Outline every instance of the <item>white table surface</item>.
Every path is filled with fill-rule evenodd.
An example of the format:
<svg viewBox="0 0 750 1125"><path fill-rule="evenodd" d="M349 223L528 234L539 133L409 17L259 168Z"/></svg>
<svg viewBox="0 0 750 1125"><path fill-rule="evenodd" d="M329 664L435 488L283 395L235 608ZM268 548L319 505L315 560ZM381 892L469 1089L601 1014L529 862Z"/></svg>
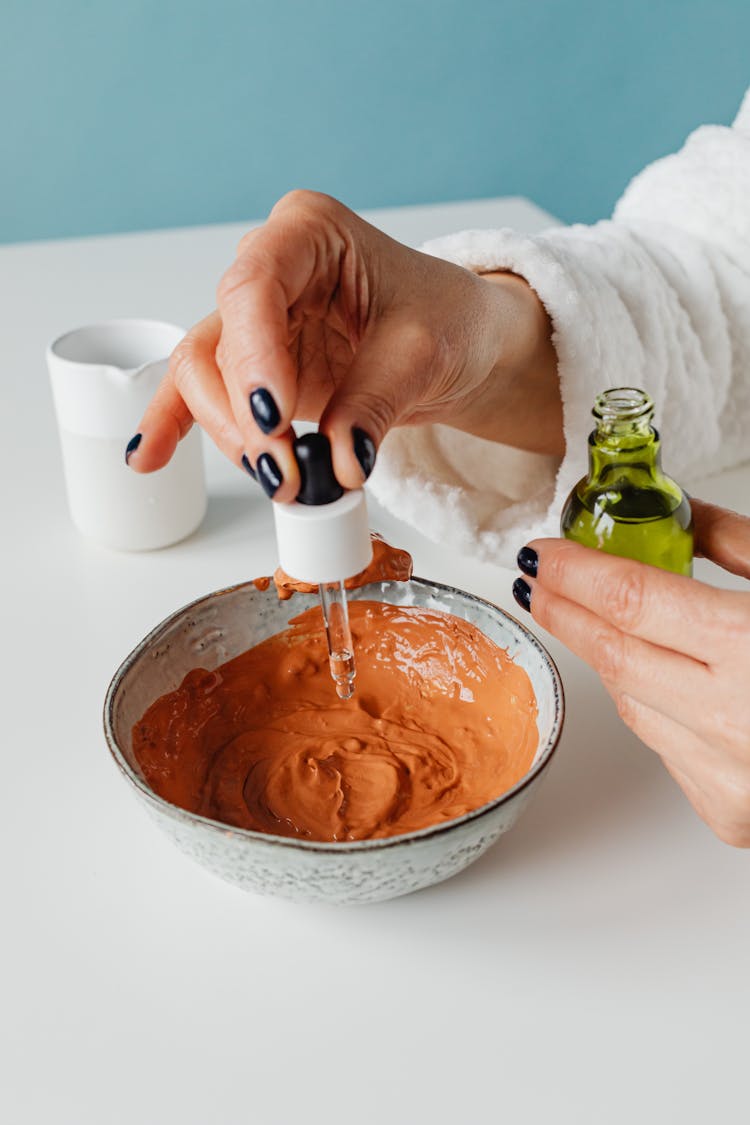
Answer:
<svg viewBox="0 0 750 1125"><path fill-rule="evenodd" d="M716 841L651 754L619 723L609 699L588 669L549 640L566 684L568 715L558 758L535 803L513 831L465 873L435 888L381 905L345 909L297 905L247 895L194 866L147 820L110 760L101 732L101 703L113 669L142 636L173 609L208 591L270 571L275 558L269 504L252 481L209 452L210 507L204 526L189 541L158 553L131 555L108 552L82 540L69 522L43 352L46 341L71 326L113 316L151 316L189 324L212 306L215 285L247 224L6 247L0 251L2 420L3 732L0 1114L7 1123L218 1123L461 1123L472 1121L611 1123L747 1121L750 987L750 857ZM410 243L460 227L513 225L533 232L549 218L522 199L497 200L373 213L382 228ZM510 574L437 547L372 506L372 524L413 553L416 572L486 595L515 613ZM708 481L698 493L747 511L750 472L743 468Z"/></svg>

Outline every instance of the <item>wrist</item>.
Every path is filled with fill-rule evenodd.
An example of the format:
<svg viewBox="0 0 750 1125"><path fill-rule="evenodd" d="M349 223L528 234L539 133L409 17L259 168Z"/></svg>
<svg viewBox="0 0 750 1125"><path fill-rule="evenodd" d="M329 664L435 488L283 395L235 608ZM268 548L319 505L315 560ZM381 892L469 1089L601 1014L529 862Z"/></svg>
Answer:
<svg viewBox="0 0 750 1125"><path fill-rule="evenodd" d="M499 272L480 275L487 307L484 315L490 331L490 362L487 377L459 427L482 437L542 453L561 455L564 451L562 408L557 367L557 355L552 339L552 324L544 305L525 279L513 273Z"/></svg>
<svg viewBox="0 0 750 1125"><path fill-rule="evenodd" d="M536 293L522 276L506 271L478 275L494 295L495 357L493 372L496 382L510 384L518 380L528 380L536 373L557 382L557 357L552 341L552 323L544 306Z"/></svg>

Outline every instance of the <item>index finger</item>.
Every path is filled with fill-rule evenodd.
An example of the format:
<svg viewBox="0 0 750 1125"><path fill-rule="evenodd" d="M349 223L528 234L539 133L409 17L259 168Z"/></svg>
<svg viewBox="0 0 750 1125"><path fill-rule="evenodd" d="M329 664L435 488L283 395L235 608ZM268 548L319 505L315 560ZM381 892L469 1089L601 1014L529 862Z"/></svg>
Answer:
<svg viewBox="0 0 750 1125"><path fill-rule="evenodd" d="M218 290L218 304L223 326L219 361L238 423L243 427L252 416L263 434L275 437L284 433L293 420L297 402L297 366L291 348L300 325L292 324L292 308L304 296L325 305L337 282L339 256L328 243L330 234L324 216L313 214L314 206L305 202L307 193L300 193L301 202L294 194L278 203L265 225L243 238L236 261L223 277Z"/></svg>
<svg viewBox="0 0 750 1125"><path fill-rule="evenodd" d="M563 539L535 540L528 546L538 554L536 580L549 590L588 609L623 632L669 649L689 655L702 662L709 663L726 647L726 635L736 627L736 593L718 590L694 579L674 574L646 564L612 555Z"/></svg>

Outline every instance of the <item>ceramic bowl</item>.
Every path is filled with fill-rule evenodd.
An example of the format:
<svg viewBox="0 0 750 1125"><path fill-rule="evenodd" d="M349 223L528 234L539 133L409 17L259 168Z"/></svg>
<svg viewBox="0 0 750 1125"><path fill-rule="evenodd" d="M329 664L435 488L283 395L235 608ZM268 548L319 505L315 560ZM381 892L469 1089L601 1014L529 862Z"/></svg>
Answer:
<svg viewBox="0 0 750 1125"><path fill-rule="evenodd" d="M564 716L563 690L558 672L547 651L523 625L497 607L470 594L436 583L415 578L407 582L379 582L352 592L351 597L447 611L469 621L505 650L528 673L537 699L539 744L532 766L518 784L489 803L454 820L408 834L369 841L322 843L288 838L231 827L174 806L154 793L146 783L131 750L131 727L158 697L176 688L188 671L198 666L211 670L287 626L290 619L318 600L312 596L296 595L289 602L279 602L273 587L263 592L250 583L212 593L181 609L157 626L121 664L107 692L104 713L105 736L114 760L147 811L183 852L217 875L245 889L295 900L335 903L368 903L399 896L447 879L472 863L517 821L539 785L559 742Z"/></svg>

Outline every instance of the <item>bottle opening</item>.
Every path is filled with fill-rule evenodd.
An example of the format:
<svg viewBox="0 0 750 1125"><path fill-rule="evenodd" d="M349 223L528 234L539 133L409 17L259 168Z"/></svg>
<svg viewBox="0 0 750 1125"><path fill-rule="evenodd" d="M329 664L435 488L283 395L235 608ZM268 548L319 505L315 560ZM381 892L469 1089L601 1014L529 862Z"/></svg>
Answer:
<svg viewBox="0 0 750 1125"><path fill-rule="evenodd" d="M644 391L636 388L626 387L608 389L597 396L592 412L595 418L605 424L636 422L650 418L654 410L654 403L650 396Z"/></svg>

